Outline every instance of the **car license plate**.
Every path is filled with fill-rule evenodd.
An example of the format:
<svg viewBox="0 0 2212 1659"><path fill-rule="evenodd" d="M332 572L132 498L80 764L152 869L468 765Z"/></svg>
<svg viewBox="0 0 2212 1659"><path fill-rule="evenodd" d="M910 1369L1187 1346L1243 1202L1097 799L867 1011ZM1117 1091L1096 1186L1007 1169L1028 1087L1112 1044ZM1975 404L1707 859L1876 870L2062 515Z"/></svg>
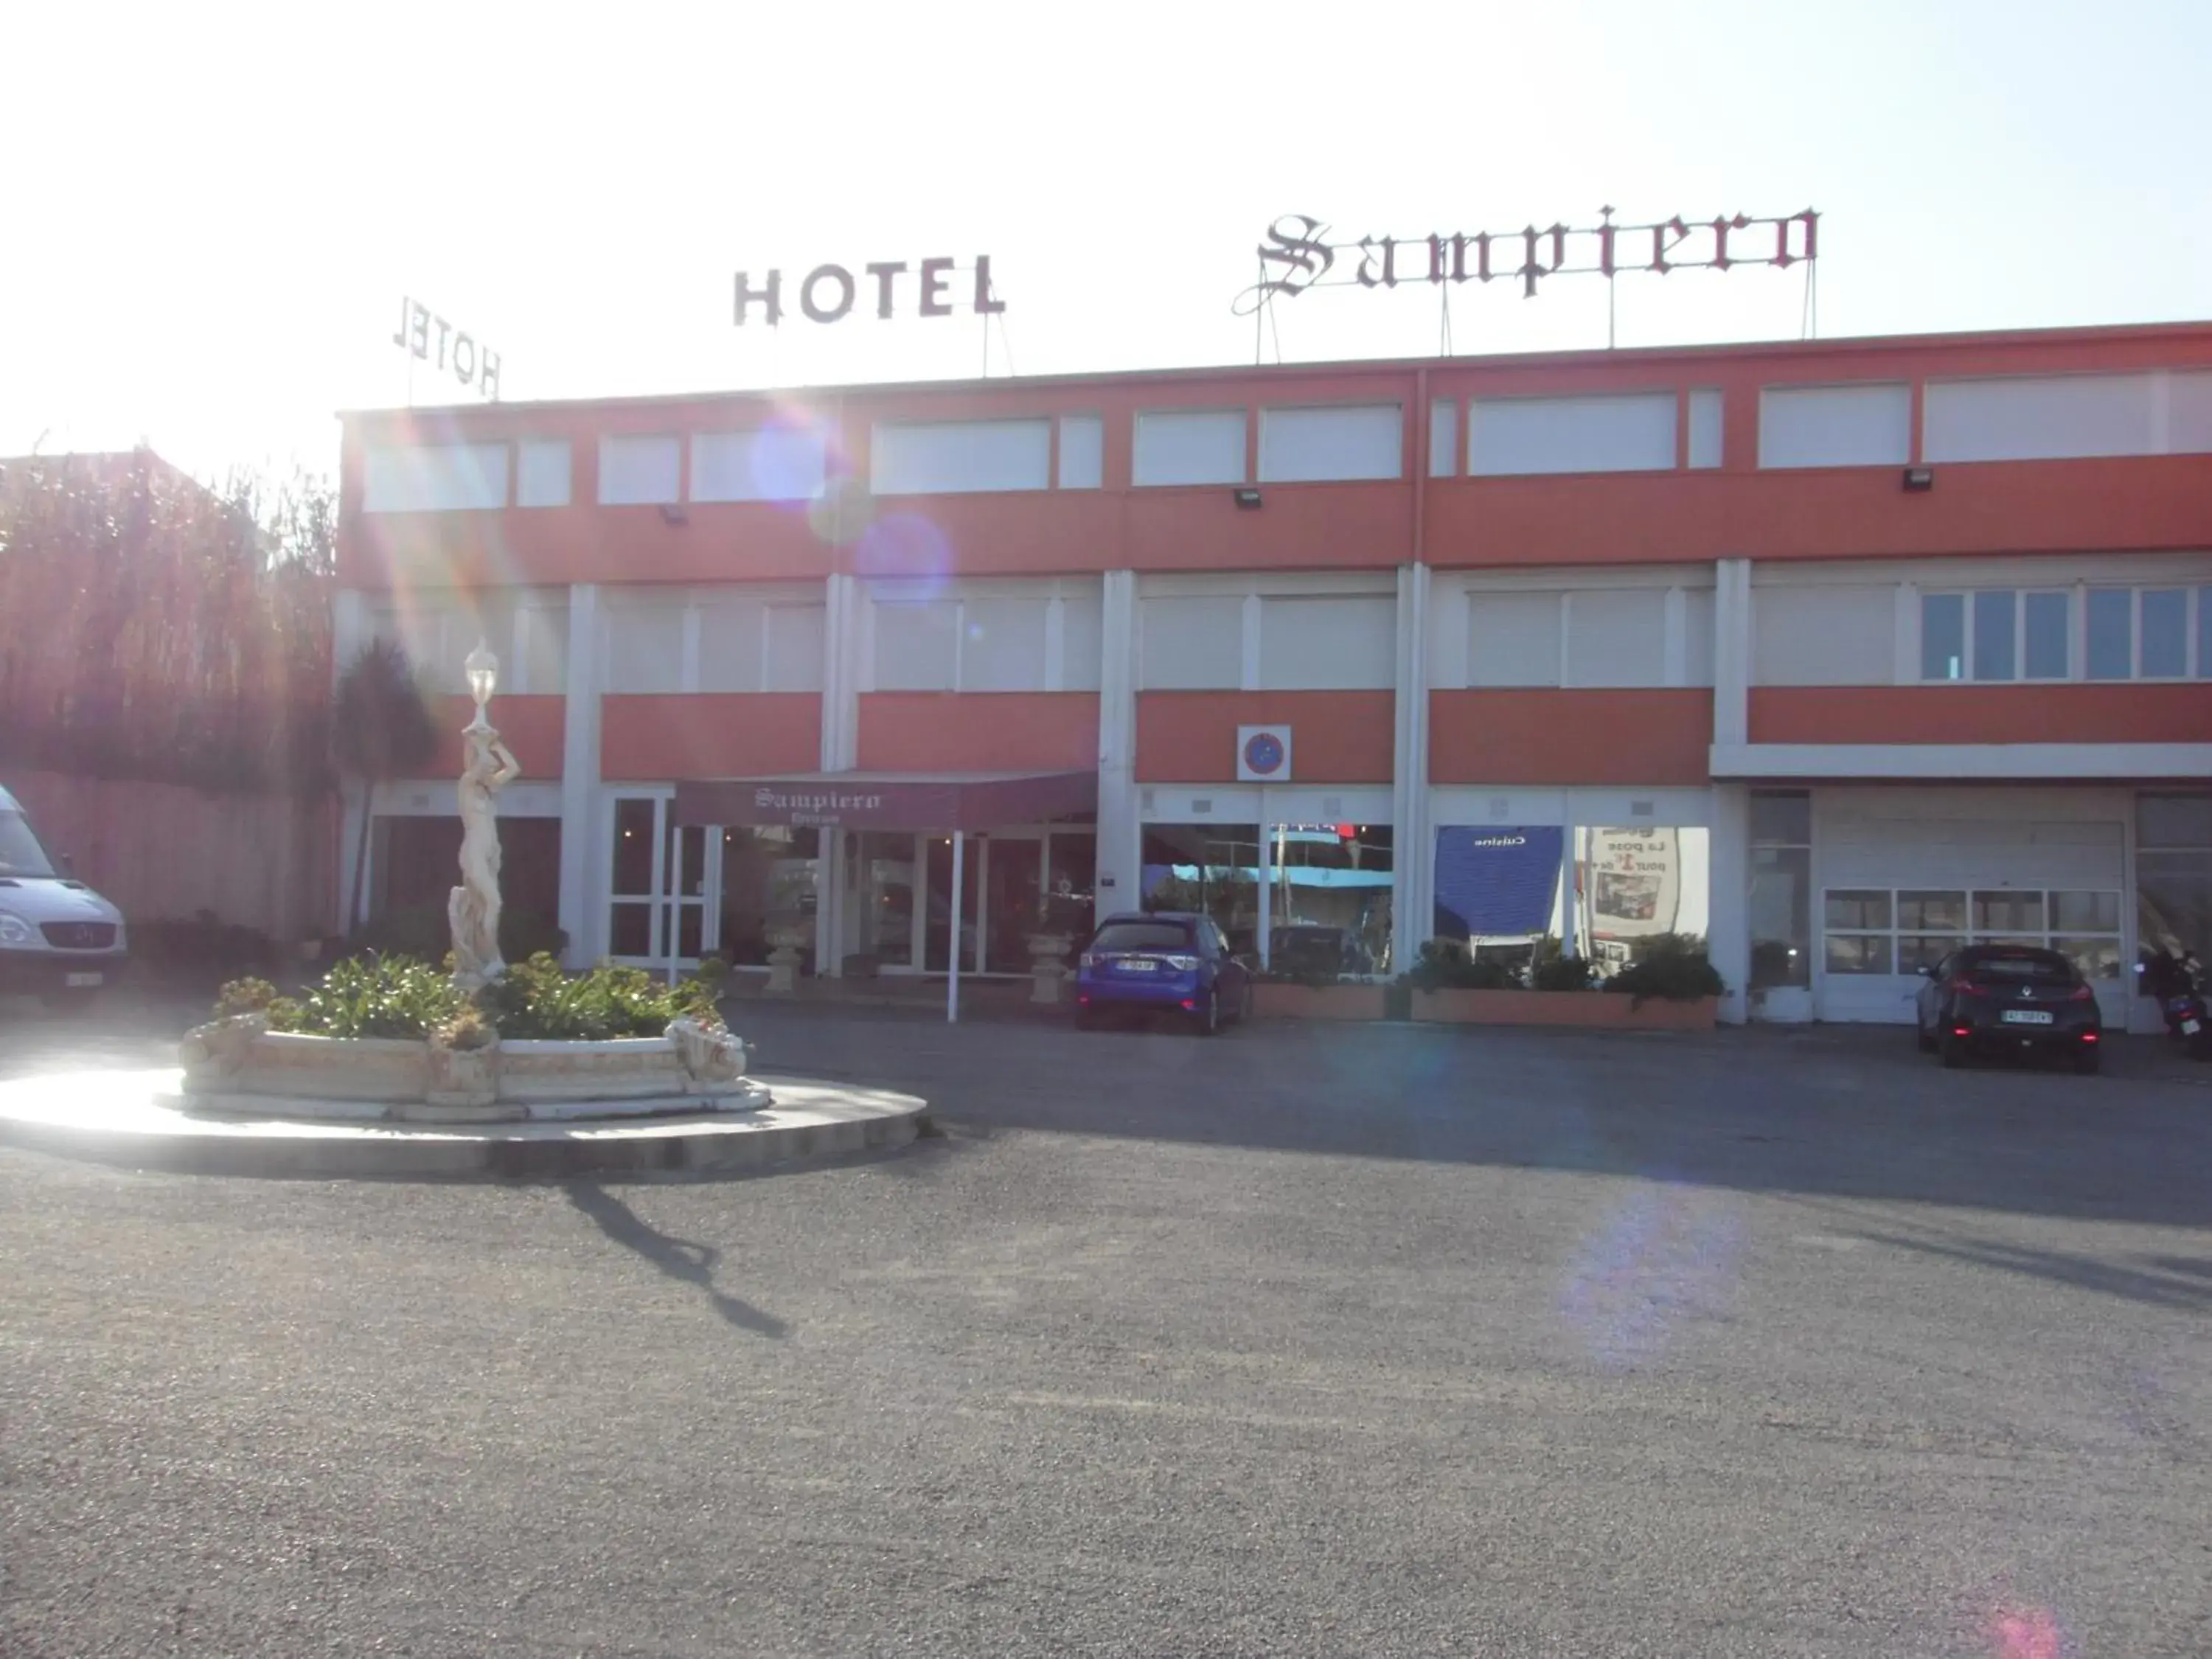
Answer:
<svg viewBox="0 0 2212 1659"><path fill-rule="evenodd" d="M66 988L96 988L104 984L104 975L97 972L76 972L64 975L64 984Z"/></svg>
<svg viewBox="0 0 2212 1659"><path fill-rule="evenodd" d="M2187 1035L2196 1035L2202 1028L2202 1023L2195 1018L2186 1018L2181 1022L2181 1030Z"/></svg>
<svg viewBox="0 0 2212 1659"><path fill-rule="evenodd" d="M2053 1015L2047 1011L2008 1009L2002 1011L2002 1018L2004 1023L2020 1024L2048 1025L2053 1024Z"/></svg>
<svg viewBox="0 0 2212 1659"><path fill-rule="evenodd" d="M1160 963L1152 958L1130 958L1121 960L1116 964L1119 970L1125 972L1150 973L1158 971Z"/></svg>

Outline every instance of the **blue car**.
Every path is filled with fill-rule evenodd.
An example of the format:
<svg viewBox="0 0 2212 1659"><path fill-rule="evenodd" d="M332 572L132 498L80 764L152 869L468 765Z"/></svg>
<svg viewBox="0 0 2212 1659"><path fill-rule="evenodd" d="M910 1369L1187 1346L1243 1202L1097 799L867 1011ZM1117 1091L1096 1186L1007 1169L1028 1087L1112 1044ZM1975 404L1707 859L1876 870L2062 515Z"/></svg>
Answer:
<svg viewBox="0 0 2212 1659"><path fill-rule="evenodd" d="M1114 1011L1164 1012L1188 1018L1200 1031L1208 1035L1249 1013L1252 985L1249 969L1232 954L1218 926L1208 916L1183 911L1110 915L1101 924L1081 953L1076 980L1078 1024L1089 1028Z"/></svg>

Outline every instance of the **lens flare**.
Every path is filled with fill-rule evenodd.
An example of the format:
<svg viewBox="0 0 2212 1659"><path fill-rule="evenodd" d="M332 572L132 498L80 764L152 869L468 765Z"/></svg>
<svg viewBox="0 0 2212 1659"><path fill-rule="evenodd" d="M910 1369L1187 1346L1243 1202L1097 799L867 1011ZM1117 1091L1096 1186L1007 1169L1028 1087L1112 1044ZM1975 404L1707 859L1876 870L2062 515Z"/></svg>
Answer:
<svg viewBox="0 0 2212 1659"><path fill-rule="evenodd" d="M1721 1313L1734 1283L1734 1261L1740 1243L1741 1224L1719 1198L1703 1191L1668 1183L1640 1190L1584 1243L1571 1267L1562 1310L1601 1366L1617 1371L1654 1359L1683 1323Z"/></svg>
<svg viewBox="0 0 2212 1659"><path fill-rule="evenodd" d="M2069 1659L2069 1646L2057 1620L2047 1609L2032 1608L2002 1608L1993 1615L1990 1628L1991 1659Z"/></svg>
<svg viewBox="0 0 2212 1659"><path fill-rule="evenodd" d="M866 576L898 577L940 583L951 573L951 559L950 545L942 532L929 520L916 513L903 511L889 514L874 522L860 535L854 550L855 574Z"/></svg>

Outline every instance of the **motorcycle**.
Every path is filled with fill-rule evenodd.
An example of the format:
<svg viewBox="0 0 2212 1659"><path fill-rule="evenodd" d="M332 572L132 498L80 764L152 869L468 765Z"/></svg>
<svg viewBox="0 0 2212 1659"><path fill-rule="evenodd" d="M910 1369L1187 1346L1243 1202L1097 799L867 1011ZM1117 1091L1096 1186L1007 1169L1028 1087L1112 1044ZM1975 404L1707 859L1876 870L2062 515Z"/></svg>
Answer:
<svg viewBox="0 0 2212 1659"><path fill-rule="evenodd" d="M2200 1060L2212 1060L2212 1006L2208 1005L2205 969L2192 952L2185 951L2177 958L2163 951L2143 965L2142 990L2156 997L2170 1038L2184 1045L2191 1058Z"/></svg>

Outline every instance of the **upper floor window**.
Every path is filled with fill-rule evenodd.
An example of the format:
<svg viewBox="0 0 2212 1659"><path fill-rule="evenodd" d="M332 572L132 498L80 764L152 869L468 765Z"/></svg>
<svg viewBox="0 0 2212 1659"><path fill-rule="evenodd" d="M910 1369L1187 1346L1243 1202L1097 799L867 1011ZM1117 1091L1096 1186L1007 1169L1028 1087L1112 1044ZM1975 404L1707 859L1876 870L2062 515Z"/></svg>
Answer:
<svg viewBox="0 0 2212 1659"><path fill-rule="evenodd" d="M1677 396L1672 390L1636 393L1552 398L1477 398L1469 408L1468 471L1474 477L1672 470L1676 465Z"/></svg>
<svg viewBox="0 0 2212 1659"><path fill-rule="evenodd" d="M871 489L878 495L969 493L1039 490L1050 487L1051 420L1039 419L929 422L884 422L874 427L871 454Z"/></svg>
<svg viewBox="0 0 2212 1659"><path fill-rule="evenodd" d="M374 446L363 452L362 508L368 513L500 509L507 504L510 453L506 443Z"/></svg>
<svg viewBox="0 0 2212 1659"><path fill-rule="evenodd" d="M1910 459L1911 392L1908 384L1863 383L1821 386L1767 386L1760 393L1759 466L1781 468L1904 465Z"/></svg>
<svg viewBox="0 0 2212 1659"><path fill-rule="evenodd" d="M2089 588L2078 623L2071 591L1981 590L1966 592L1925 592L1921 597L1921 677L1923 681L2148 680L2212 677L2212 589L2173 586Z"/></svg>
<svg viewBox="0 0 2212 1659"><path fill-rule="evenodd" d="M1146 411L1136 416L1133 447L1133 483L1138 486L1243 483L1247 481L1246 447L1247 417L1243 409Z"/></svg>
<svg viewBox="0 0 2212 1659"><path fill-rule="evenodd" d="M2001 589L1971 592L1922 594L1922 679L1996 682L2065 679L2070 675L2070 593Z"/></svg>

